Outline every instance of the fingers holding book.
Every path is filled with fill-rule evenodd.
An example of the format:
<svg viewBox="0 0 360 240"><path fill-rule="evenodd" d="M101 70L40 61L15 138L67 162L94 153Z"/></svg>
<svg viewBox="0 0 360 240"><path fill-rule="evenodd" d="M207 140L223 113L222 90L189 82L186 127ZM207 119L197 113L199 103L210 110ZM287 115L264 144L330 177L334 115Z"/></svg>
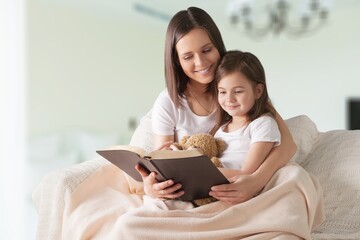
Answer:
<svg viewBox="0 0 360 240"><path fill-rule="evenodd" d="M149 172L138 164L135 168L139 172L142 177L144 185L144 191L146 195L152 197L152 198L171 199L175 199L183 195L185 191L181 190L182 186L179 182L175 184L172 180L167 180L162 182L158 182L156 179L156 173L154 172L149 173Z"/></svg>
<svg viewBox="0 0 360 240"><path fill-rule="evenodd" d="M154 191L155 192L157 192L156 196L157 198L168 199L175 199L183 195L185 191L181 190L182 186L179 182L175 184L170 180L167 181L158 183L153 185ZM171 185L170 186L168 182L170 182Z"/></svg>

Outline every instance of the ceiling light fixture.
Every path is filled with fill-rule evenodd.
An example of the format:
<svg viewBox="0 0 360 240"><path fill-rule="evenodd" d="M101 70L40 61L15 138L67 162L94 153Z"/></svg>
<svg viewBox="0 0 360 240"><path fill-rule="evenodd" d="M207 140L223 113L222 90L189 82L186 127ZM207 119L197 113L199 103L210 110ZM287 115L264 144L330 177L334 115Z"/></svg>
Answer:
<svg viewBox="0 0 360 240"><path fill-rule="evenodd" d="M293 0L267 0L263 1L247 0L229 0L227 7L227 12L231 25L238 28L239 25L243 25L246 33L253 37L263 37L269 33L273 33L274 35L278 35L283 32L291 36L295 36L295 37L314 32L322 27L328 18L330 8L332 4L330 0L303 0L299 1Z"/></svg>

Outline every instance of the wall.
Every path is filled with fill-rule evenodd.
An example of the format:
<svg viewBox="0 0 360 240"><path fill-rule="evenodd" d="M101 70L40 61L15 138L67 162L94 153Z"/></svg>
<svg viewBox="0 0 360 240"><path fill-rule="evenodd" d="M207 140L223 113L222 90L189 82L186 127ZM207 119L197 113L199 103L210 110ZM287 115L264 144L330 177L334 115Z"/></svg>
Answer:
<svg viewBox="0 0 360 240"><path fill-rule="evenodd" d="M29 75L30 80L29 89L29 135L34 136L48 134L60 131L71 131L75 129L80 129L102 133L117 132L124 136L122 141L127 141L132 133L128 131L129 118L138 119L151 108L152 103L159 92L164 88L163 73L163 33L143 26L131 25L122 19L97 14L87 9L72 8L61 5L47 4L35 1L29 3Z"/></svg>
<svg viewBox="0 0 360 240"><path fill-rule="evenodd" d="M120 142L126 143L131 135L128 125L130 118L138 119L148 111L157 95L164 88L163 69L163 50L166 21L132 12L131 5L134 1L123 1L125 10L119 11L82 7L32 0L28 5L29 81L28 107L29 115L29 136L35 136L75 129L82 129L99 133L118 133L122 135ZM346 99L351 96L359 96L360 85L358 68L360 61L360 29L354 26L360 22L360 5L355 1L346 1L352 3L347 6L334 7L327 25L313 35L298 39L289 38L283 35L267 37L260 41L251 39L241 32L232 28L226 20L223 12L218 10L221 3L210 4L204 1L193 1L208 11L214 18L223 34L228 49L240 49L253 52L262 60L267 74L270 96L278 110L285 119L304 113L314 120L321 131L346 128ZM175 6L167 2L163 8L170 7L166 13L171 15L178 9L183 9L190 4L186 1ZM129 11L132 15L124 13Z"/></svg>
<svg viewBox="0 0 360 240"><path fill-rule="evenodd" d="M360 21L360 5L335 8L331 13L329 21L326 26L313 35L298 39L292 39L284 35L267 37L264 41L255 41L230 31L225 31L224 38L227 42L227 49L238 48L254 52L262 61L266 71L269 88L270 96L275 105L285 119L300 114L306 114L316 123L321 131L336 129L343 129L347 127L346 108L346 101L348 97L360 97L360 74L358 70L360 61L360 29L356 26Z"/></svg>

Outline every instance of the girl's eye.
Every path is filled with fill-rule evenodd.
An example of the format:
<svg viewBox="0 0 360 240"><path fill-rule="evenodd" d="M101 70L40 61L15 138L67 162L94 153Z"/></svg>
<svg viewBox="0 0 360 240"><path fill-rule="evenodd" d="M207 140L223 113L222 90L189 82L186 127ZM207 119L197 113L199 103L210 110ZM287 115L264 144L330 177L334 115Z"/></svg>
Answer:
<svg viewBox="0 0 360 240"><path fill-rule="evenodd" d="M225 94L227 92L223 91L220 91L219 89L218 93L221 94Z"/></svg>

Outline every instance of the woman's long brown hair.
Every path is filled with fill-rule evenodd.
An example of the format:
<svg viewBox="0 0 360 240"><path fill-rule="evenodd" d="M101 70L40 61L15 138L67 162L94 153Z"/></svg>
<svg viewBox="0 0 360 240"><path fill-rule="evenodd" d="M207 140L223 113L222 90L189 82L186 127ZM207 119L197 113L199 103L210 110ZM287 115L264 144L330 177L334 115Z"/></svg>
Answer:
<svg viewBox="0 0 360 240"><path fill-rule="evenodd" d="M166 34L165 47L165 77L167 89L172 100L177 108L180 106L180 100L184 95L189 79L184 72L180 64L178 55L176 49L176 44L181 38L192 30L196 28L202 29L208 33L210 39L218 51L221 57L225 54L226 50L220 31L213 20L208 13L201 9L196 7L190 7L186 10L180 11L173 16L169 23Z"/></svg>

